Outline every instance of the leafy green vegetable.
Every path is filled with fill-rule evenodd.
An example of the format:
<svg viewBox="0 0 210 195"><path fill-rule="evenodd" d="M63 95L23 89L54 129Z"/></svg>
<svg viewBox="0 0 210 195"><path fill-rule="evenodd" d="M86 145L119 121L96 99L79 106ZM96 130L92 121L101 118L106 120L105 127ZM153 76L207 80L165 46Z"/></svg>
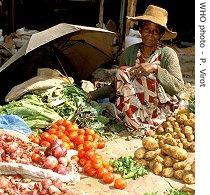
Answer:
<svg viewBox="0 0 210 195"><path fill-rule="evenodd" d="M13 101L6 105L2 106L0 110L0 114L12 114L17 115L23 119L33 131L36 128L46 128L48 124L53 122L54 121L61 119L61 116L58 114L52 109L45 105L37 95L25 95L21 99L17 101Z"/></svg>
<svg viewBox="0 0 210 195"><path fill-rule="evenodd" d="M195 113L195 96L191 96L189 99L189 103L188 108L191 112Z"/></svg>

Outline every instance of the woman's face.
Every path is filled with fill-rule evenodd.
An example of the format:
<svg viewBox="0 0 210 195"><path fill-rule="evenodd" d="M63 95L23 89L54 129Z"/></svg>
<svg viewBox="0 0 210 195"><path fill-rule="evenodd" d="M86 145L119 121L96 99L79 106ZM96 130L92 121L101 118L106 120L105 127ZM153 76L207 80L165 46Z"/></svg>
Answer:
<svg viewBox="0 0 210 195"><path fill-rule="evenodd" d="M152 47L156 46L163 34L161 34L161 26L152 22L146 21L140 30L142 40L143 44L147 46Z"/></svg>

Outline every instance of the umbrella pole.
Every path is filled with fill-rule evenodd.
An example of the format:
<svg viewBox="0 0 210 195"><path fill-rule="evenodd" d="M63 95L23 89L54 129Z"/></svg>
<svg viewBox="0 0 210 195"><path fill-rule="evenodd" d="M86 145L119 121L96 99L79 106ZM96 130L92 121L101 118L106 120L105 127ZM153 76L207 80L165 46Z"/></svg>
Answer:
<svg viewBox="0 0 210 195"><path fill-rule="evenodd" d="M68 76L66 71L65 71L64 67L61 62L59 58L58 57L54 51L54 54L58 62L64 73L64 74L70 84L71 82Z"/></svg>

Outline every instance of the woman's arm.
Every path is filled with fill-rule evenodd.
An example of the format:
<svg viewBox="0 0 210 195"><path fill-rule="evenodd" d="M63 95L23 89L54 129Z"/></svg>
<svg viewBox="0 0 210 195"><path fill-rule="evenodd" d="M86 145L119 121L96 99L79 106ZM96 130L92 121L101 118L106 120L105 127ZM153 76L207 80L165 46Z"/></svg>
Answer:
<svg viewBox="0 0 210 195"><path fill-rule="evenodd" d="M165 47L162 49L161 62L160 66L158 66L157 74L157 78L158 78L161 84L167 93L171 95L175 95L180 92L183 87L184 83L182 76L181 70L178 57L176 53L173 49L168 47Z"/></svg>

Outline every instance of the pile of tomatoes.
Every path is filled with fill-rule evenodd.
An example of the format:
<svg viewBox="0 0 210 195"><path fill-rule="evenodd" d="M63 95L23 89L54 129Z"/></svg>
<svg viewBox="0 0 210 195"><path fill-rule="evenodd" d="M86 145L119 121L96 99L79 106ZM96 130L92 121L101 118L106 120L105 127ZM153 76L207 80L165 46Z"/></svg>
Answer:
<svg viewBox="0 0 210 195"><path fill-rule="evenodd" d="M114 180L113 169L109 162L104 160L101 155L96 152L96 149L101 149L105 147L105 143L102 139L93 129L88 128L80 129L77 124L64 119L62 119L52 124L50 128L47 132L40 134L40 137L36 137L33 135L30 136L31 141L45 147L49 147L52 142L58 139L62 140L63 144L66 149L75 149L78 151L78 155L71 157L76 161L77 161L80 166L83 167L83 171L89 176L94 177L101 179L106 183L111 184ZM126 183L124 179L120 178L115 180L114 186L119 189L123 189L126 187Z"/></svg>

